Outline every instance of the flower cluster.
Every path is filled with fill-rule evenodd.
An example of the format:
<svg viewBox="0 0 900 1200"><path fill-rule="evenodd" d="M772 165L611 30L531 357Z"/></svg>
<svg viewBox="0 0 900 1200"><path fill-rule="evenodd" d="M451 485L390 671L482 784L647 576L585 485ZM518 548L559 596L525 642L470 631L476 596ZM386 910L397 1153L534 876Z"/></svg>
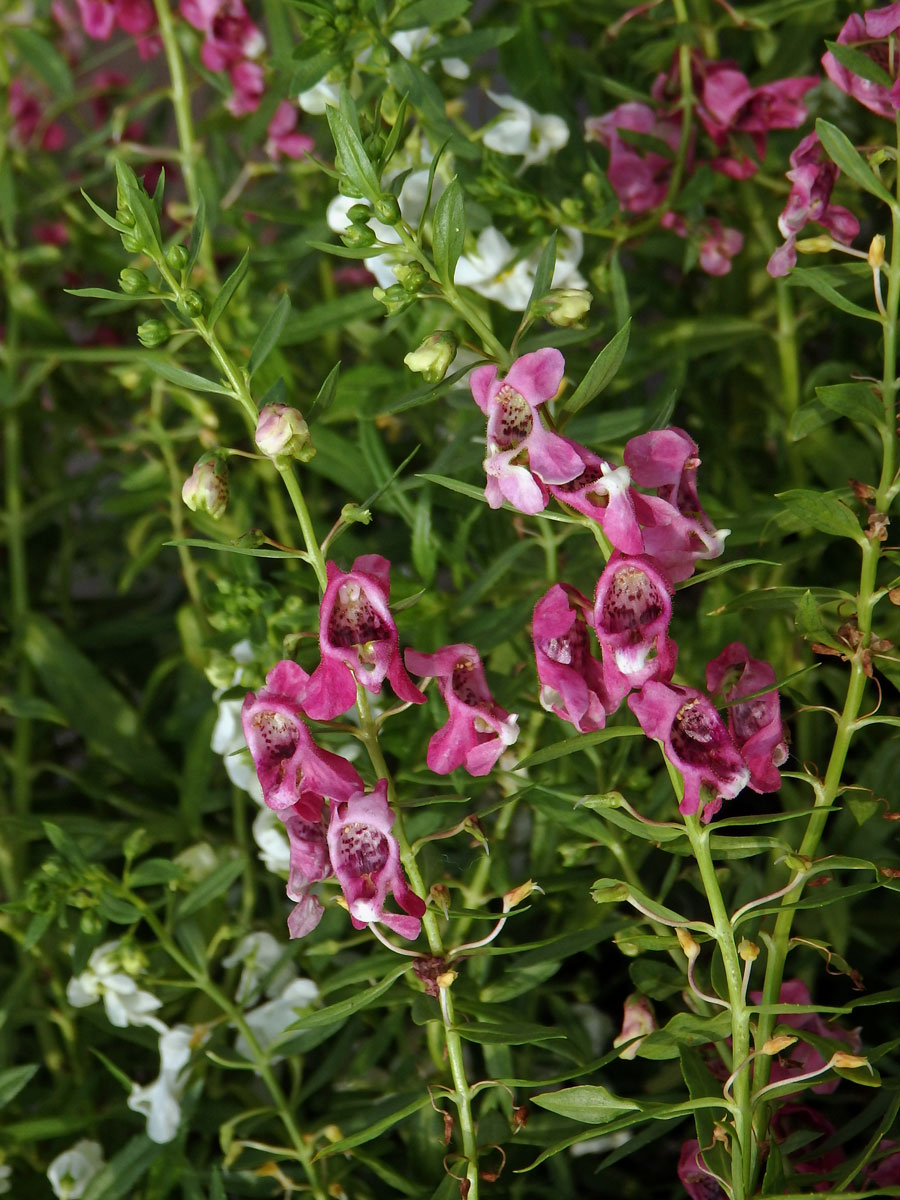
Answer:
<svg viewBox="0 0 900 1200"><path fill-rule="evenodd" d="M265 46L264 36L252 21L241 0L180 0L180 11L185 20L204 35L200 58L209 71L226 72L232 84L233 94L226 105L236 117L254 111L259 105L264 89L263 69L256 61Z"/></svg>

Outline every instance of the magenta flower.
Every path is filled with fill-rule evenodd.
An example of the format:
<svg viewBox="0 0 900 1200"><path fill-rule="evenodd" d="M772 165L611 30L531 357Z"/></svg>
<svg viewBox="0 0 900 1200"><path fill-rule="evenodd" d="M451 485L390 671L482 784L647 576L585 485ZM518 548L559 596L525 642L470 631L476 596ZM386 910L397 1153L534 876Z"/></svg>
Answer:
<svg viewBox="0 0 900 1200"><path fill-rule="evenodd" d="M228 74L234 93L226 102L226 107L235 116L242 116L256 110L264 92L264 76L262 67L257 63L245 59L228 67Z"/></svg>
<svg viewBox="0 0 900 1200"><path fill-rule="evenodd" d="M20 145L24 146L31 142L36 134L40 134L40 148L52 152L61 149L66 141L66 132L59 123L45 121L43 106L27 89L20 79L15 78L10 81L8 89L8 110L14 126L16 139Z"/></svg>
<svg viewBox="0 0 900 1200"><path fill-rule="evenodd" d="M242 0L179 0L182 17L205 35L200 54L203 64L212 72L227 72L233 88L233 94L225 106L237 117L253 111L258 107L264 90L263 70L257 63L249 61L258 57L266 43L261 32L251 19Z"/></svg>
<svg viewBox="0 0 900 1200"><path fill-rule="evenodd" d="M591 655L588 630L591 603L577 589L566 584L555 584L536 604L533 621L533 638L542 706L573 725L580 732L588 732L604 728L609 705L602 664Z"/></svg>
<svg viewBox="0 0 900 1200"><path fill-rule="evenodd" d="M267 140L265 146L266 153L273 160L277 160L281 155L294 159L299 159L309 154L315 146L312 137L296 131L299 115L297 108L286 100L280 102L267 127Z"/></svg>
<svg viewBox="0 0 900 1200"><path fill-rule="evenodd" d="M785 762L788 753L780 716L780 702L777 689L742 703L735 703L744 697L773 686L776 680L775 672L769 663L753 658L742 643L734 642L726 646L719 655L706 666L706 686L711 694L721 694L722 701L731 705L727 711L729 732L750 770L749 787L759 793L777 792L782 782L777 768Z"/></svg>
<svg viewBox="0 0 900 1200"><path fill-rule="evenodd" d="M784 276L796 263L795 239L808 222L819 223L840 244L849 244L859 233L859 222L851 212L842 206L830 203L831 194L840 170L825 155L817 135L814 131L801 141L790 157L791 170L786 173L792 185L787 203L778 220L779 231L786 240L770 257L767 269L771 277Z"/></svg>
<svg viewBox="0 0 900 1200"><path fill-rule="evenodd" d="M409 703L424 703L425 698L406 673L400 655L398 632L388 606L390 562L379 555L366 555L356 558L350 572L341 572L333 562L327 562L328 584L321 603L319 637L322 660L310 678L303 700L303 710L315 720L329 720L351 707L356 701L356 682L377 695L386 676L399 698Z"/></svg>
<svg viewBox="0 0 900 1200"><path fill-rule="evenodd" d="M287 918L289 936L293 939L303 937L318 925L324 911L321 903L311 890L313 885L333 874L327 841L327 819L323 812L323 797L305 792L293 809L281 813L289 840L290 854L290 869L286 895L297 903ZM313 819L309 819L317 809L319 814Z"/></svg>
<svg viewBox="0 0 900 1200"><path fill-rule="evenodd" d="M889 71L892 61L887 40L900 26L900 8L896 3L883 8L866 13L865 17L854 13L847 18L836 39L837 43L848 45L863 53L884 70ZM838 88L878 115L893 121L900 104L900 78L890 86L877 83L856 74L836 60L829 50L821 60L827 75Z"/></svg>
<svg viewBox="0 0 900 1200"><path fill-rule="evenodd" d="M419 935L425 902L411 890L403 874L397 842L391 832L394 818L386 799L387 781L381 778L370 795L360 791L348 801L332 803L327 838L330 858L343 892L354 928L361 929L376 920L410 941ZM384 910L384 906L389 890L406 916Z"/></svg>
<svg viewBox="0 0 900 1200"><path fill-rule="evenodd" d="M805 1134L801 1148L786 1156L793 1171L802 1174L825 1174L845 1161L845 1155L840 1146L836 1146L815 1158L811 1157L816 1151L818 1144L832 1137L836 1131L832 1123L821 1113L807 1106L795 1104L785 1104L774 1111L771 1120L771 1131L777 1143L783 1142L792 1135ZM824 1180L812 1186L815 1192L832 1192L832 1185Z"/></svg>
<svg viewBox="0 0 900 1200"><path fill-rule="evenodd" d="M811 1073L824 1067L827 1061L810 1043L798 1041L781 1056L787 1060L773 1059L770 1077L771 1082L780 1082L798 1075ZM855 1054L859 1052L861 1043L858 1030L849 1031L835 1025L828 1024L817 1013L801 1014L785 1013L778 1016L779 1023L833 1041L839 1041L847 1046L849 1052ZM803 1006L811 1005L810 991L801 979L783 981L779 994L779 1003ZM831 1094L838 1087L839 1079L832 1076L812 1086L812 1091L821 1094ZM750 999L753 1004L762 1004L763 992L750 992Z"/></svg>
<svg viewBox="0 0 900 1200"><path fill-rule="evenodd" d="M319 819L323 797L345 800L362 788L362 781L353 766L340 756L321 749L314 742L301 716L304 695L311 679L299 665L290 661L281 661L267 675L265 687L256 694L247 694L241 716L244 734L254 762L266 804L276 812L291 808L306 821Z"/></svg>
<svg viewBox="0 0 900 1200"><path fill-rule="evenodd" d="M156 26L156 16L152 0L76 0L77 5L84 29L88 36L98 40L107 40L116 26L135 37L141 38Z"/></svg>
<svg viewBox="0 0 900 1200"><path fill-rule="evenodd" d="M658 1029L657 1023L652 1003L648 997L637 992L629 995L624 1002L623 1022L620 1032L612 1042L615 1047L631 1042L620 1054L620 1059L631 1060L637 1056L643 1038ZM641 1040L633 1041L636 1037Z"/></svg>
<svg viewBox="0 0 900 1200"><path fill-rule="evenodd" d="M889 1139L883 1139L879 1142L877 1153L884 1156L879 1161L871 1163L866 1167L864 1174L865 1187L870 1188L900 1186L900 1142Z"/></svg>
<svg viewBox="0 0 900 1200"><path fill-rule="evenodd" d="M631 476L626 466L615 468L589 450L568 439L564 439L581 459L582 469L576 477L565 483L548 485L548 491L561 503L597 521L614 547L625 554L639 554L643 552L644 542L635 512L631 488Z"/></svg>
<svg viewBox="0 0 900 1200"><path fill-rule="evenodd" d="M429 769L438 774L447 774L462 765L472 776L484 776L490 772L505 749L516 741L519 733L516 716L508 713L494 701L487 684L479 654L471 644L447 645L433 654L424 654L410 649L406 651L405 658L408 669L419 676L437 678L439 691L448 708L449 720L430 739L426 759Z"/></svg>
<svg viewBox="0 0 900 1200"><path fill-rule="evenodd" d="M485 494L491 508L499 508L505 499L524 513L539 513L547 504L545 484L565 483L582 473L583 463L569 441L547 429L541 421L537 407L555 396L561 382L565 364L562 354L554 348L545 348L516 359L505 378L499 379L496 365L490 364L472 371L470 382L473 398L487 417L487 457L484 464L488 479Z"/></svg>
<svg viewBox="0 0 900 1200"><path fill-rule="evenodd" d="M672 613L671 584L655 561L646 556L625 558L614 554L598 580L593 613L593 625L603 653L604 678L608 695L608 705L615 707L629 690L643 686L648 679L671 678L677 655L677 646L667 635Z"/></svg>
<svg viewBox="0 0 900 1200"><path fill-rule="evenodd" d="M704 805L702 820L707 823L721 806L721 800L734 798L749 782L750 772L715 708L707 697L694 689L651 680L643 685L642 692L629 696L628 703L646 735L661 742L667 759L683 774L684 796L679 808L683 815L694 815L701 807L701 788L709 790L713 798Z"/></svg>
<svg viewBox="0 0 900 1200"><path fill-rule="evenodd" d="M677 1169L678 1177L691 1200L726 1200L726 1194L715 1177L706 1168L697 1139L691 1139L683 1144Z"/></svg>
<svg viewBox="0 0 900 1200"><path fill-rule="evenodd" d="M625 212L640 213L657 207L666 201L674 156L679 146L681 135L681 116L661 116L647 105L637 102L627 102L598 117L588 117L585 121L585 141L598 141L608 148L610 156L607 177L618 198L620 206ZM668 156L652 151L640 151L619 137L620 130L651 135L668 146L673 156Z"/></svg>
<svg viewBox="0 0 900 1200"><path fill-rule="evenodd" d="M699 260L701 268L708 274L715 276L721 276L730 273L732 258L739 253L743 246L744 238L738 230L722 226L721 222L714 218L710 222L699 244Z"/></svg>

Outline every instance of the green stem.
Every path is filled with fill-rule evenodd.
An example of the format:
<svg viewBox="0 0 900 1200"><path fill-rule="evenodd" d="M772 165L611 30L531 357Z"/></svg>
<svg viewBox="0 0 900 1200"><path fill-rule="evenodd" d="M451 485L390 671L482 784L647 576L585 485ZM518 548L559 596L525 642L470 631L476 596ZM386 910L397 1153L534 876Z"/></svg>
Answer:
<svg viewBox="0 0 900 1200"><path fill-rule="evenodd" d="M751 1095L749 1071L739 1069L750 1053L749 1015L744 994L742 969L729 916L723 899L709 845L710 827L702 825L698 816L685 816L686 830L694 852L715 928L715 937L725 971L731 1015L733 1067L738 1072L733 1086L735 1133L732 1143L732 1200L743 1200L749 1193L749 1171L752 1160Z"/></svg>
<svg viewBox="0 0 900 1200"><path fill-rule="evenodd" d="M200 195L196 169L196 140L191 109L190 94L183 60L178 43L168 0L154 0L160 34L165 54L171 83L170 94L173 107L180 150L180 159L188 200L192 210L196 213Z"/></svg>
<svg viewBox="0 0 900 1200"><path fill-rule="evenodd" d="M478 1148L471 1103L472 1091L467 1079L461 1038L455 1028L455 1012L450 986L441 988L440 1004L447 1058L454 1087L454 1100L456 1105L466 1166L466 1178L469 1185L467 1200L479 1200ZM401 813L397 808L395 787L379 743L377 725L372 716L365 690L357 683L357 704L363 740L377 776L388 780L388 795L395 818L393 832L400 848L401 861L412 889L424 898L428 892L406 834ZM445 959L445 950L437 917L432 907L427 907L422 922L430 952L436 958Z"/></svg>
<svg viewBox="0 0 900 1200"><path fill-rule="evenodd" d="M293 462L276 460L275 465L280 474L291 501L301 529L306 549L316 574L320 589L324 593L327 586L327 577L325 561L320 545L316 537L306 502L296 477Z"/></svg>

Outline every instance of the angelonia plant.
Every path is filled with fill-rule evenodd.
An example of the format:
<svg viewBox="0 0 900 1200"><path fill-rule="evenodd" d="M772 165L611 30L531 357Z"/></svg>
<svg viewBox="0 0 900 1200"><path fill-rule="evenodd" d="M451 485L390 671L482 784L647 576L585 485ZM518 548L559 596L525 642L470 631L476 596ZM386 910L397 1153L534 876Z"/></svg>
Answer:
<svg viewBox="0 0 900 1200"><path fill-rule="evenodd" d="M900 293L900 3L848 15L835 3L472 4L462 0L34 0L0 12L0 215L6 307L2 318L7 626L3 775L9 797L0 856L2 963L0 1193L90 1200L261 1197L653 1197L900 1196L897 890L900 557L891 543L891 511L899 488L897 340Z"/></svg>

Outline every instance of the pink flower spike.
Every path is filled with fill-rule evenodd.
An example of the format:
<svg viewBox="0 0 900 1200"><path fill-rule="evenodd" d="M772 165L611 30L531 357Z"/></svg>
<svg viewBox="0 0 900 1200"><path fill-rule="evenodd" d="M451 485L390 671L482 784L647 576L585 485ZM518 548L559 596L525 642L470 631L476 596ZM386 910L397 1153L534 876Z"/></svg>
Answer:
<svg viewBox="0 0 900 1200"><path fill-rule="evenodd" d="M727 711L729 732L750 770L749 786L759 794L778 791L782 782L777 768L784 763L788 753L780 716L780 702L777 689L743 703L734 703L744 697L771 687L776 681L775 671L769 663L753 658L742 643L734 642L726 646L719 655L706 666L707 688L711 694L721 694L722 700L730 704Z"/></svg>
<svg viewBox="0 0 900 1200"><path fill-rule="evenodd" d="M610 699L615 706L629 690L643 686L650 679L670 679L675 665L677 646L667 635L672 613L671 584L655 562L647 556L624 557L614 554L598 580L592 622L603 652L604 676Z"/></svg>
<svg viewBox="0 0 900 1200"><path fill-rule="evenodd" d="M702 819L707 822L721 805L721 799L733 799L749 782L750 773L714 706L704 695L694 689L651 680L644 685L641 692L630 696L628 702L646 735L662 742L667 760L681 772L684 780L684 796L679 808L683 815L694 815L701 807L701 788L707 788L714 796L712 802L705 804Z"/></svg>
<svg viewBox="0 0 900 1200"><path fill-rule="evenodd" d="M400 655L398 631L388 606L390 562L380 555L366 555L356 558L350 572L341 572L333 561L326 564L328 583L321 605L319 636L322 660L311 676L303 701L304 712L314 720L329 720L351 707L356 700L356 680L372 693L379 694L385 677L389 680L397 696L408 703L424 703L425 698L406 673Z"/></svg>
<svg viewBox="0 0 900 1200"><path fill-rule="evenodd" d="M490 364L473 370L470 381L473 398L487 417L487 464L497 456L512 454L502 462L504 471L519 465L515 460L527 453L529 471L545 484L568 482L582 471L583 464L569 442L546 428L540 420L538 407L556 395L564 372L564 358L557 349L545 348L516 359L505 378L499 379L496 365ZM502 472L498 469L490 473L499 476Z"/></svg>
<svg viewBox="0 0 900 1200"><path fill-rule="evenodd" d="M427 754L427 767L438 774L447 774L462 765L472 776L483 776L490 773L503 751L518 739L517 715L511 715L495 703L488 687L480 657L474 646L467 644L455 644L444 647L431 655L411 650L406 650L405 659L410 671L420 676L437 678L439 691L448 708L449 720L430 739Z"/></svg>
<svg viewBox="0 0 900 1200"><path fill-rule="evenodd" d="M277 160L282 155L294 159L299 159L310 153L314 146L313 139L307 135L295 132L299 114L297 109L287 100L280 102L267 128L266 152L272 160Z"/></svg>
<svg viewBox="0 0 900 1200"><path fill-rule="evenodd" d="M387 781L381 778L370 795L360 791L348 801L332 804L327 838L331 861L343 892L354 927L360 929L375 921L382 923L405 939L412 940L419 935L425 902L411 890L403 875L397 842L391 833L394 817L387 803ZM385 911L384 906L389 890L406 916Z"/></svg>
<svg viewBox="0 0 900 1200"><path fill-rule="evenodd" d="M321 749L315 743L301 717L303 697L311 678L295 663L283 660L268 674L265 686L256 695L249 693L243 705L241 718L245 737L256 767L266 805L276 811L295 807L302 819L316 821L319 816L322 798L346 799L362 787L362 782L354 767L340 756Z"/></svg>
<svg viewBox="0 0 900 1200"><path fill-rule="evenodd" d="M536 604L533 621L533 638L542 707L570 723L580 732L589 732L604 728L609 705L601 663L591 655L588 631L590 603L577 589L566 584L555 584Z"/></svg>
<svg viewBox="0 0 900 1200"><path fill-rule="evenodd" d="M567 483L549 485L548 490L559 502L597 521L613 546L624 554L641 554L645 547L631 497L631 476L627 467L614 468L607 462L570 439L565 439L578 455L582 463L581 473Z"/></svg>
<svg viewBox="0 0 900 1200"><path fill-rule="evenodd" d="M889 87L864 78L838 62L829 50L821 60L827 75L838 88L878 115L893 121L897 107ZM838 43L852 46L872 59L877 65L887 68L889 63L887 41L879 42L872 40L883 35L873 34L872 29L887 29L892 32L894 4L885 9L877 10L864 18L854 13L847 18L836 39Z"/></svg>

